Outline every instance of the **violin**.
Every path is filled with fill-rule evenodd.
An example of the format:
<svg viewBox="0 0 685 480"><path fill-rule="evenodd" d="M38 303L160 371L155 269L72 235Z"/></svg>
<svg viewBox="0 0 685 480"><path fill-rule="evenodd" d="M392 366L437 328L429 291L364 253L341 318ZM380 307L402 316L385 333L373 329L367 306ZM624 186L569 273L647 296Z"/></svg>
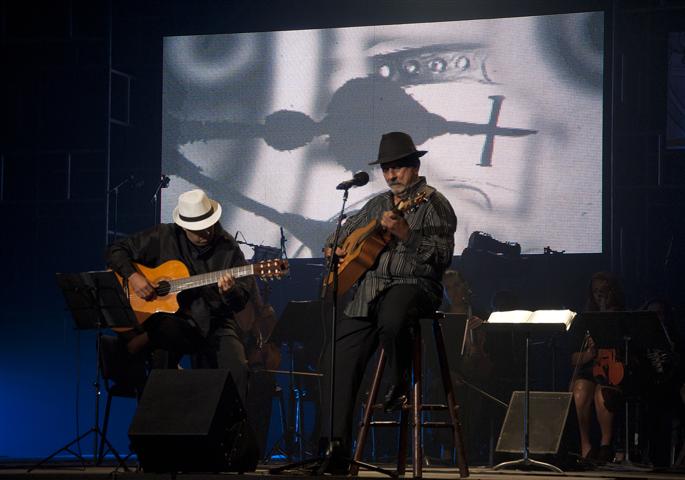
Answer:
<svg viewBox="0 0 685 480"><path fill-rule="evenodd" d="M612 386L619 386L623 380L625 371L624 364L617 359L617 355L616 348L599 348L592 369L592 373L596 381L601 385Z"/></svg>

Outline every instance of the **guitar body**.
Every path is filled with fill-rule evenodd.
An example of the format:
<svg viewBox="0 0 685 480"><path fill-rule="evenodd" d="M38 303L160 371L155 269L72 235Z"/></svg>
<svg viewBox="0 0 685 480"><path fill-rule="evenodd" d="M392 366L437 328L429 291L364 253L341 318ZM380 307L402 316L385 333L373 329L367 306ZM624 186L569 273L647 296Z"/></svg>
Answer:
<svg viewBox="0 0 685 480"><path fill-rule="evenodd" d="M358 228L348 235L344 241L342 247L347 253L338 266L338 296L342 295L354 285L376 262L379 255L391 240L392 235L384 230L377 219L373 219L366 225ZM425 192L420 192L414 198L402 201L393 208L394 213L402 215L406 211L413 210L419 205L427 201L429 195ZM333 277L331 273L325 281L327 286L332 286Z"/></svg>
<svg viewBox="0 0 685 480"><path fill-rule="evenodd" d="M359 228L354 231L347 237L343 243L343 248L348 252L339 264L338 271L338 295L341 296L351 288L364 274L368 270L375 264L379 255L389 242L391 238L390 234L383 234L378 221L374 219L365 226ZM334 275L330 274L326 284L332 286Z"/></svg>
<svg viewBox="0 0 685 480"><path fill-rule="evenodd" d="M179 308L177 297L178 292L156 297L152 301L147 301L139 297L133 292L128 290L126 282L122 277L115 273L115 274L128 296L129 301L139 323L142 323L153 314L158 312L171 313L175 313ZM138 271L144 275L152 285L156 286L163 282L189 277L189 271L185 264L176 260L170 260L154 268L147 267L136 263L135 265ZM118 332L129 330L123 327L123 329L113 329Z"/></svg>

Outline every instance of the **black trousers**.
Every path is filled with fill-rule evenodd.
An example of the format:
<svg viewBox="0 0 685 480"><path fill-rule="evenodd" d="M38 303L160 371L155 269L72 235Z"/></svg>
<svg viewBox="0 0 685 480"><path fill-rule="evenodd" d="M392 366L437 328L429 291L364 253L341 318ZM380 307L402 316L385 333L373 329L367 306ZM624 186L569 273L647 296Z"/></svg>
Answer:
<svg viewBox="0 0 685 480"><path fill-rule="evenodd" d="M411 328L418 324L418 320L432 313L435 307L426 293L415 285L397 285L386 290L370 305L369 317L350 317L343 315L339 318L336 335L335 385L333 414L333 438L339 438L347 455L351 447L352 422L360 387L368 362L380 344L385 350L387 356L386 371L392 385L406 382L411 359L412 344ZM330 426L330 361L324 367L327 374L324 378L322 405L322 432L326 437ZM330 345L327 354L324 358L330 358Z"/></svg>
<svg viewBox="0 0 685 480"><path fill-rule="evenodd" d="M230 373L243 402L245 404L248 380L248 364L244 346L234 328L226 327L210 333L207 337L203 336L199 328L186 318L171 314L155 314L145 322L144 327L150 338L150 349L161 349L167 351L169 356L167 363L169 368L175 368L181 357L186 354L191 355L192 368L213 368L228 369Z"/></svg>

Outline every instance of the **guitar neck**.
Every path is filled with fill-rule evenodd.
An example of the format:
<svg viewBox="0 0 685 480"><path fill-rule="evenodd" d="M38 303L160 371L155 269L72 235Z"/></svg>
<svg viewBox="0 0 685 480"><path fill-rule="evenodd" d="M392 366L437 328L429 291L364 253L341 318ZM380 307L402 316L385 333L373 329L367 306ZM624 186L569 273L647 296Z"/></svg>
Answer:
<svg viewBox="0 0 685 480"><path fill-rule="evenodd" d="M235 278L239 278L252 275L254 274L254 265L250 264L247 265L201 274L175 280L169 282L171 287L171 292L178 292L188 289L190 289L218 283L219 278L225 274L230 274Z"/></svg>

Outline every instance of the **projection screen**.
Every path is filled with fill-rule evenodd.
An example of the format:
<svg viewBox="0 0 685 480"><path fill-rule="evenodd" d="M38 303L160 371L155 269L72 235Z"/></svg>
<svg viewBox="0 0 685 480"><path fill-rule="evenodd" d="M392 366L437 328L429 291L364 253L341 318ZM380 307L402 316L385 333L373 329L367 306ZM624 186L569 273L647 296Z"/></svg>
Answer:
<svg viewBox="0 0 685 480"><path fill-rule="evenodd" d="M162 196L162 221L169 221L179 192L200 187L223 205L223 228L251 243L279 247L282 226L290 258L320 257L322 245L341 206L341 193L334 187L360 169L370 172L370 184L350 191L349 213L387 188L379 167L367 165L376 158L381 134L392 131L408 132L425 155L419 172L449 199L460 221L455 238L455 254L460 254L473 230L483 231L500 240L520 243L524 253L542 253L545 246L571 253L594 253L602 251L602 165L604 22L602 11L557 15L310 30L164 37L162 171L173 179Z"/></svg>

